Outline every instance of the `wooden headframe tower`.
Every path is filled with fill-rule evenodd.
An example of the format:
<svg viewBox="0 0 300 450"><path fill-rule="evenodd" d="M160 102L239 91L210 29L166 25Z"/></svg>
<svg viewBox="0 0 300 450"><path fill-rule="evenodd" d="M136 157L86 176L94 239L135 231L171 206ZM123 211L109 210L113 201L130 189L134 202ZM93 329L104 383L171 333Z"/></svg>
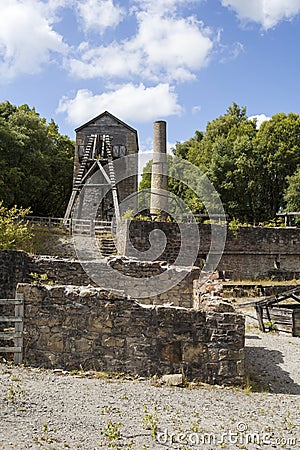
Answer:
<svg viewBox="0 0 300 450"><path fill-rule="evenodd" d="M138 188L138 139L136 130L135 130L108 112L105 112L76 129L76 142L74 162L74 166L73 189L64 218L65 222L71 217L78 198L83 188L89 179L96 171L100 171L102 181L96 188L105 188L108 193L102 201L99 207L97 215L100 220L111 221L114 215L117 220L120 215L119 204L126 198L132 194L136 193ZM120 181L116 175L114 167L114 161L128 155L134 155L130 161L136 163L136 170L133 171L134 175ZM126 172L126 159L117 161L125 166L121 169L122 174ZM122 165L118 164L118 173Z"/></svg>

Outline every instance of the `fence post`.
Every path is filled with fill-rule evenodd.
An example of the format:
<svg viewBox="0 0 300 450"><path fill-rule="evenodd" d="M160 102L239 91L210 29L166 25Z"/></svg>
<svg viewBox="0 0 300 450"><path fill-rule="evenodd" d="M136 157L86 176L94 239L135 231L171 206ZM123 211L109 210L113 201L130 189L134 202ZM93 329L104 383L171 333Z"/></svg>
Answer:
<svg viewBox="0 0 300 450"><path fill-rule="evenodd" d="M22 319L20 322L15 322L15 332L16 336L14 340L14 343L15 347L19 347L21 348L21 352L15 352L14 355L14 363L16 364L20 364L22 363L23 355L23 343L24 311L24 294L20 293L16 293L16 299L22 301L22 303L20 304L15 305L15 317L18 317Z"/></svg>
<svg viewBox="0 0 300 450"><path fill-rule="evenodd" d="M90 219L90 236L94 236L95 234L95 221L94 219Z"/></svg>

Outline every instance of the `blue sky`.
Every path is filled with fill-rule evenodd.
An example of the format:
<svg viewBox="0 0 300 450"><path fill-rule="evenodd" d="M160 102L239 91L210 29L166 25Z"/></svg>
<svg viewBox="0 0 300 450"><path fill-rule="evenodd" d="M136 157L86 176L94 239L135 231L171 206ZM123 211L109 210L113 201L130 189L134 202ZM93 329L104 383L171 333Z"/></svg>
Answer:
<svg viewBox="0 0 300 450"><path fill-rule="evenodd" d="M74 138L74 129L102 112L107 110L138 130L141 151L151 151L153 121L161 119L168 121L168 142L172 144L191 138L196 129L205 130L207 122L225 113L226 109L233 101L247 108L248 116L262 115L262 120L278 112L300 112L300 97L299 80L300 66L298 45L300 41L300 0L97 0L0 0L0 101L8 100L17 105L25 103L35 107L42 117L53 118L60 128L60 132Z"/></svg>

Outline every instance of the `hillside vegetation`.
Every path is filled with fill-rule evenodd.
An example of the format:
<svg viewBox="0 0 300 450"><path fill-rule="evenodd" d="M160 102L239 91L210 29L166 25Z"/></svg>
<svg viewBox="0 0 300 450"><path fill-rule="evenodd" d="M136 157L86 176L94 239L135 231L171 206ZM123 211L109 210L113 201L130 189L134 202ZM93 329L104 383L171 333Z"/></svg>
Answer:
<svg viewBox="0 0 300 450"><path fill-rule="evenodd" d="M57 124L52 120L47 124L46 119L40 117L38 113L27 105L15 106L7 101L0 104L0 198L3 202L3 206L10 208L15 205L25 208L30 208L34 215L59 217L64 214L71 191L72 184L74 144L67 136L60 135Z"/></svg>

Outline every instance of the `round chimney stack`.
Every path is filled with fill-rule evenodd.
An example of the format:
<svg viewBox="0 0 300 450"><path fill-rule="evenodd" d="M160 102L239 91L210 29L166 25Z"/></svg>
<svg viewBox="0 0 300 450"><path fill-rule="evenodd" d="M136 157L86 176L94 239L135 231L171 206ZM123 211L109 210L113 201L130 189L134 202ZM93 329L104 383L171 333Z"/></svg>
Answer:
<svg viewBox="0 0 300 450"><path fill-rule="evenodd" d="M152 217L165 216L168 210L168 193L167 195L168 187L167 165L166 152L167 149L166 144L166 121L156 121L154 124L154 137L153 160L152 166L151 187L150 213Z"/></svg>

